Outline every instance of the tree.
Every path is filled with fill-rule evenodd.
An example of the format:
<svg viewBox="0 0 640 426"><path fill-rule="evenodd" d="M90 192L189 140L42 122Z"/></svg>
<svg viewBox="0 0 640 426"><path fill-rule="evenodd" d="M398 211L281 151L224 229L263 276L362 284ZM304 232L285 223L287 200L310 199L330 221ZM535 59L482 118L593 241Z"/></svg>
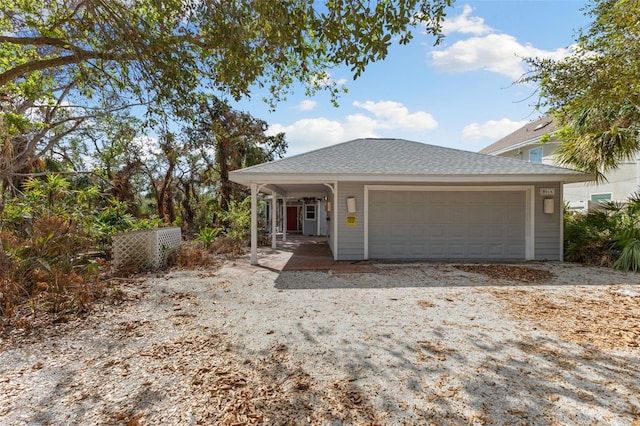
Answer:
<svg viewBox="0 0 640 426"><path fill-rule="evenodd" d="M575 54L561 60L531 58L527 60L533 67L532 75L524 77L524 81L540 83L540 107L548 108L562 128L560 135L563 142L557 154L560 163L596 174L601 180L606 172L616 168L618 164L637 154L640 144L640 31L639 18L640 0L591 0L585 11L593 20L587 28L579 33Z"/></svg>
<svg viewBox="0 0 640 426"><path fill-rule="evenodd" d="M272 136L265 136L268 126L265 121L255 118L248 113L234 110L226 103L216 98L201 99L199 113L192 117L194 125L186 130L192 149L199 149L202 159L205 163L204 169L208 172L214 172L212 177L217 186L219 211L226 211L232 196L233 189L229 176L229 172L241 168L250 166L272 160L283 156L287 147L286 141L283 133Z"/></svg>
<svg viewBox="0 0 640 426"><path fill-rule="evenodd" d="M197 104L200 93L214 93L237 98L250 95L252 86L268 88L272 107L298 80L311 92L327 88L335 97L339 88L327 78L327 70L342 64L349 66L356 79L372 61L384 59L394 37L403 45L412 39L411 29L420 23L439 41L442 19L453 0L389 0L371 3L351 0L332 0L325 3L311 0L270 1L164 0L0 0L0 151L1 171L7 180L50 151L58 140L76 130L99 110L115 104L125 109L131 102L147 105L150 117L178 112ZM58 117L62 109L78 108L96 108L80 116L66 116L62 122L34 119L29 108L46 106L51 111L41 116Z"/></svg>
<svg viewBox="0 0 640 426"><path fill-rule="evenodd" d="M266 122L255 118L247 113L233 110L225 103L217 99L201 103L202 116L194 140L198 144L204 147L211 146L215 152L214 156L219 182L219 207L221 211L226 211L231 199L232 190L229 175L230 171L262 163L284 155L287 146L283 133L269 137L264 134L268 127Z"/></svg>
<svg viewBox="0 0 640 426"><path fill-rule="evenodd" d="M45 92L48 88L42 72L54 69L66 69L70 75L77 75L81 86L86 89L109 84L141 94L145 92L179 95L200 86L201 79L206 77L211 88L225 90L235 96L246 95L253 84L268 86L276 96L295 79L308 83L317 82L327 68L339 64L349 65L357 77L370 62L385 58L393 36L399 36L400 43L407 43L411 38L410 27L422 22L428 32L440 36L440 25L451 0L391 0L372 4L350 0L332 0L322 4L309 0L297 0L277 2L233 1L138 0L133 2L121 0L3 0L0 7L0 38L3 60L0 64L0 87L14 88L21 85L24 91L28 85Z"/></svg>

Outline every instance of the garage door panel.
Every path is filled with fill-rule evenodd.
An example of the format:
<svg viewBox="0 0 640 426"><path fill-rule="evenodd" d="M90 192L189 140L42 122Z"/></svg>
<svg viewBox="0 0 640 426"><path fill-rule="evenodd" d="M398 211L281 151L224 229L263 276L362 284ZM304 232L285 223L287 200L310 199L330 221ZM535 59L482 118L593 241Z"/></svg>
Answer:
<svg viewBox="0 0 640 426"><path fill-rule="evenodd" d="M526 198L524 191L371 191L369 195L369 258L492 259L525 259L525 247Z"/></svg>

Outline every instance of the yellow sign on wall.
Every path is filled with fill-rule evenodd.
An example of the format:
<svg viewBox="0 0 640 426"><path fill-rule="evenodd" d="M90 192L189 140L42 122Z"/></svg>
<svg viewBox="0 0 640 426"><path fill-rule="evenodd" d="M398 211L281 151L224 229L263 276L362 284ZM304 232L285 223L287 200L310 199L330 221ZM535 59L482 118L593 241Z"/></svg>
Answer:
<svg viewBox="0 0 640 426"><path fill-rule="evenodd" d="M356 226L357 224L357 217L355 216L347 216L346 219L346 225L349 226Z"/></svg>

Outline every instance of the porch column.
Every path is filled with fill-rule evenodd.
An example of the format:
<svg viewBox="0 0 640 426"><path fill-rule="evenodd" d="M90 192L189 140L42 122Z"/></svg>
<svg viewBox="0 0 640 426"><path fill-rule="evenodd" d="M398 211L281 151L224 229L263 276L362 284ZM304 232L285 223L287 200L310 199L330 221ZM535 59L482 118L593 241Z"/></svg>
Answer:
<svg viewBox="0 0 640 426"><path fill-rule="evenodd" d="M271 218L271 225L272 249L277 249L276 239L277 217L277 193L274 191L272 191L271 210L272 211Z"/></svg>
<svg viewBox="0 0 640 426"><path fill-rule="evenodd" d="M257 197L258 187L257 183L250 183L251 193L251 227L250 231L251 239L251 248L250 261L251 265L258 265L257 252L258 233L257 226Z"/></svg>
<svg viewBox="0 0 640 426"><path fill-rule="evenodd" d="M282 222L283 222L282 229L283 234L282 239L282 241L286 241L287 231L287 199L285 195L282 200L283 200L282 205L283 205Z"/></svg>

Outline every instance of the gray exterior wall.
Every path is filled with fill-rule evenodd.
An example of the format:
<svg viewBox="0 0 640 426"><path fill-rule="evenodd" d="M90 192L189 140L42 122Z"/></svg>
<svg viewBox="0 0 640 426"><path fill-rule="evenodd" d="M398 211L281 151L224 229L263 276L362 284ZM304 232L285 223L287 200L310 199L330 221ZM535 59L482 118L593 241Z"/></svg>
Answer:
<svg viewBox="0 0 640 426"><path fill-rule="evenodd" d="M535 260L563 260L562 255L562 232L561 225L563 210L563 205L561 187L560 183L544 183L535 185L535 202L534 206L535 212ZM554 214L545 214L543 211L543 200L546 198L554 198ZM555 196L542 196L540 193L540 188L555 188Z"/></svg>
<svg viewBox="0 0 640 426"><path fill-rule="evenodd" d="M310 204L304 204L302 208L302 223L303 229L302 227L303 234L309 236L313 236L317 235L318 213L318 208L317 203L312 203ZM306 214L307 210L307 206L311 205L315 206L315 219L309 221Z"/></svg>
<svg viewBox="0 0 640 426"><path fill-rule="evenodd" d="M333 207L335 211L334 215L338 225L338 260L364 260L364 187L365 183L343 182L338 182L338 195L337 206ZM346 222L347 214L347 197L355 197L356 201L356 213L352 215L356 217L357 222L355 226L347 226Z"/></svg>
<svg viewBox="0 0 640 426"><path fill-rule="evenodd" d="M559 183L548 183L528 184L514 183L515 186L529 185L534 187L534 260L562 260L562 250L561 245L562 237L561 224L562 214L561 189ZM338 226L338 260L363 260L365 251L364 242L364 190L365 182L338 182L338 191L337 204L334 208L331 220L337 220ZM357 221L355 226L346 225L347 211L347 197L356 197L357 211L354 215ZM554 214L548 214L543 213L543 198L554 198ZM436 186L435 184L415 183L388 183L376 182L376 185L411 186ZM540 188L554 188L555 196L540 196ZM460 186L508 186L510 184L499 182L474 185L464 184Z"/></svg>

